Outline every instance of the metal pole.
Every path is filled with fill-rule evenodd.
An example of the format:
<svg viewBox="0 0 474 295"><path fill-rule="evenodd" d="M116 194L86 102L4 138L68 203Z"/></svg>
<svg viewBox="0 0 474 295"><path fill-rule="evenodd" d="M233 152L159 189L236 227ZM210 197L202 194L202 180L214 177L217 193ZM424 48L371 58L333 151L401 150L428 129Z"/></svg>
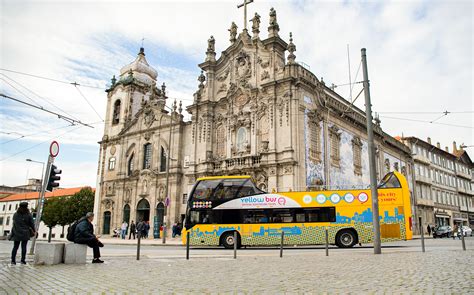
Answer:
<svg viewBox="0 0 474 295"><path fill-rule="evenodd" d="M379 211L378 199L377 186L376 174L375 157L375 151L373 133L372 117L371 104L368 73L366 55L366 49L362 47L361 52L362 60L364 93L365 95L366 119L367 123L368 145L369 161L370 181L372 201L373 220L374 234L374 238L373 242L374 246L374 254L381 254L381 241L380 234Z"/></svg>
<svg viewBox="0 0 474 295"><path fill-rule="evenodd" d="M140 254L141 238L141 231L138 231L137 249L137 260L140 260Z"/></svg>
<svg viewBox="0 0 474 295"><path fill-rule="evenodd" d="M186 236L186 260L189 260L189 256L190 242L190 233L191 232L187 231Z"/></svg>
<svg viewBox="0 0 474 295"><path fill-rule="evenodd" d="M330 255L329 254L328 243L328 230L326 227L325 232L325 244L326 256Z"/></svg>
<svg viewBox="0 0 474 295"><path fill-rule="evenodd" d="M422 248L422 252L425 252L425 249L424 234L422 221L422 217L419 217L419 227L421 235L421 242Z"/></svg>
<svg viewBox="0 0 474 295"><path fill-rule="evenodd" d="M42 210L43 208L45 191L46 189L52 163L54 162L54 157L50 156L49 154L46 168L45 173L43 177L43 181L40 195L38 200L37 211L36 209L35 230L36 234L34 236L32 240L32 244L31 245L29 254L31 255L34 254L34 251L39 228L41 220Z"/></svg>
<svg viewBox="0 0 474 295"><path fill-rule="evenodd" d="M462 247L465 252L466 250L466 248L464 234L462 228L462 223L460 226L460 231L462 242Z"/></svg>
<svg viewBox="0 0 474 295"><path fill-rule="evenodd" d="M174 115L173 111L170 116L170 129L169 138L168 145L169 143L168 151L166 175L166 179L165 192L166 198L169 198L168 190L169 188L169 173L170 167L169 167L171 155L172 142L171 144L172 137L172 133L173 129L172 130L173 124L172 126L173 120L173 113ZM171 199L170 198L164 209L164 213L163 232L162 243L165 244L166 242L166 230L168 218L168 207L170 204Z"/></svg>
<svg viewBox="0 0 474 295"><path fill-rule="evenodd" d="M238 258L237 257L237 231L234 231L234 259Z"/></svg>
<svg viewBox="0 0 474 295"><path fill-rule="evenodd" d="M281 259L283 255L283 251L284 237L284 231L282 231L281 236L280 252L280 257Z"/></svg>

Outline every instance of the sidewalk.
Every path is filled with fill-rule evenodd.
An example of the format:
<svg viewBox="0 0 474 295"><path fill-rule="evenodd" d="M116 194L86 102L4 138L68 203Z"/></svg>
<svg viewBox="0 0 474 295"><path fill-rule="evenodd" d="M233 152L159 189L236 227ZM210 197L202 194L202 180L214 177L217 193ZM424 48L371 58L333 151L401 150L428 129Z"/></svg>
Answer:
<svg viewBox="0 0 474 295"><path fill-rule="evenodd" d="M174 238L168 237L166 238L166 242L164 245L161 238L157 239L150 238L146 239L141 239L140 243L142 245L165 246L179 246L183 245L181 237L177 236L179 237ZM105 245L136 245L137 243L137 239L130 239L110 238L100 238L100 241Z"/></svg>

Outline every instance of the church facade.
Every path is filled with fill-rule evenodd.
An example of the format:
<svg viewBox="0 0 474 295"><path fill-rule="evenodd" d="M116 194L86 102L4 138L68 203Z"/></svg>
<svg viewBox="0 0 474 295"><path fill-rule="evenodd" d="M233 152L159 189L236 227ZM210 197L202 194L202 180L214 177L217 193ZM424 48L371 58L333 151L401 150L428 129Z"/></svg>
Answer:
<svg viewBox="0 0 474 295"><path fill-rule="evenodd" d="M104 134L100 147L96 202L96 227L101 234L108 234L124 221L149 220L151 228L157 238L159 225L182 221L186 208L187 195L198 177L213 175L251 175L259 188L268 191L277 191L366 187L369 183L368 149L365 113L328 87L310 71L295 61L296 47L290 34L288 42L280 36L276 12L272 7L266 37L260 37L260 17L257 13L252 19L252 34L246 28L239 33L234 22L230 28L229 47L216 59L215 41L212 35L208 41L205 61L198 66L202 69L193 103L185 109L191 116L189 123L183 120L181 103L174 102L172 108L168 110L165 105L167 98L165 85L157 86L157 73L146 61L143 48L132 63L122 68L118 80L113 79L111 87L107 91L107 110ZM388 171L398 170L405 174L411 184L412 161L409 148L383 131L377 118L374 130L378 180Z"/></svg>

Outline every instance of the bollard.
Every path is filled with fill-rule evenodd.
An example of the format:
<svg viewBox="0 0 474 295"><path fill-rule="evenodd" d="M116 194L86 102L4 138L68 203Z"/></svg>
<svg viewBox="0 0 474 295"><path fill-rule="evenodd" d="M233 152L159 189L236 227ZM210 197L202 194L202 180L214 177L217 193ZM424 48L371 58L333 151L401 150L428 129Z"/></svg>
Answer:
<svg viewBox="0 0 474 295"><path fill-rule="evenodd" d="M234 231L234 259L238 258L237 257L237 231Z"/></svg>
<svg viewBox="0 0 474 295"><path fill-rule="evenodd" d="M138 234L137 247L137 260L140 260L140 248L141 234L139 230Z"/></svg>
<svg viewBox="0 0 474 295"><path fill-rule="evenodd" d="M461 228L461 232L462 246L463 250L466 251L466 247L465 243L464 234L462 229L462 225L460 228Z"/></svg>
<svg viewBox="0 0 474 295"><path fill-rule="evenodd" d="M189 230L186 234L186 260L189 260L189 254L190 238L190 233Z"/></svg>
<svg viewBox="0 0 474 295"><path fill-rule="evenodd" d="M281 259L283 255L283 251L284 237L284 231L282 231L281 236L280 252L280 257Z"/></svg>
<svg viewBox="0 0 474 295"><path fill-rule="evenodd" d="M419 217L419 225L421 236L421 242L422 248L422 252L425 252L425 248L424 235L424 231L422 221L422 217Z"/></svg>
<svg viewBox="0 0 474 295"><path fill-rule="evenodd" d="M328 230L326 227L325 232L325 238L326 246L325 244L326 256L330 255L329 254L328 243Z"/></svg>

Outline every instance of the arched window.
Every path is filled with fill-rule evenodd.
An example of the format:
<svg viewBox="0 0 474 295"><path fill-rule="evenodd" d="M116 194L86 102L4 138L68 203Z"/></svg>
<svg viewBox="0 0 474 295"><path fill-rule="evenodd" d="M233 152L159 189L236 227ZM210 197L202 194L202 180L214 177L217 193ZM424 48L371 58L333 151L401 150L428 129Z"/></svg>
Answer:
<svg viewBox="0 0 474 295"><path fill-rule="evenodd" d="M115 165L116 161L115 157L111 157L109 160L109 170L113 170L115 169Z"/></svg>
<svg viewBox="0 0 474 295"><path fill-rule="evenodd" d="M128 224L130 220L130 207L127 203L124 207L123 212L123 221L127 222Z"/></svg>
<svg viewBox="0 0 474 295"><path fill-rule="evenodd" d="M118 124L120 120L120 114L121 102L120 100L116 100L114 104L113 114L112 123L114 124Z"/></svg>
<svg viewBox="0 0 474 295"><path fill-rule="evenodd" d="M167 156L164 148L162 147L161 146L160 161L160 172L162 172L166 171L167 160Z"/></svg>
<svg viewBox="0 0 474 295"><path fill-rule="evenodd" d="M134 168L134 154L132 154L129 159L128 161L127 168L127 175L130 176L132 175Z"/></svg>
<svg viewBox="0 0 474 295"><path fill-rule="evenodd" d="M217 129L216 135L217 149L217 155L220 157L225 157L226 153L226 138L225 129L224 125L220 125Z"/></svg>
<svg viewBox="0 0 474 295"><path fill-rule="evenodd" d="M150 169L151 167L152 150L152 146L151 143L146 143L144 146L144 156L143 165L143 169Z"/></svg>
<svg viewBox="0 0 474 295"><path fill-rule="evenodd" d="M237 132L237 151L239 152L244 151L246 150L247 136L247 131L245 127L240 127Z"/></svg>

